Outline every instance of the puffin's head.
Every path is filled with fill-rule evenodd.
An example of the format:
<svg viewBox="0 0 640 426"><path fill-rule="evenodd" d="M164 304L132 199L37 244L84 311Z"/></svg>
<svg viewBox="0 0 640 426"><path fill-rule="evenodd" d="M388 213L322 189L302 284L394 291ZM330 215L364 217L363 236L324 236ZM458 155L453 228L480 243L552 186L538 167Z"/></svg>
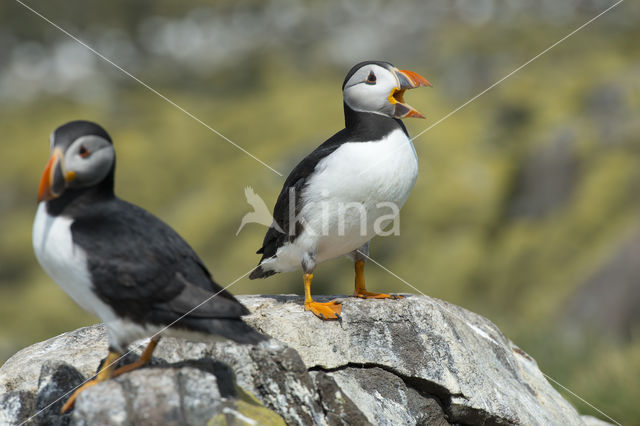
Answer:
<svg viewBox="0 0 640 426"><path fill-rule="evenodd" d="M38 201L45 201L60 197L68 187L77 189L90 187L100 184L109 174L113 175L115 164L115 154L110 135L100 126L92 122L79 120L67 123L57 128L50 136L50 143L51 155L41 179L38 196Z"/></svg>
<svg viewBox="0 0 640 426"><path fill-rule="evenodd" d="M382 61L365 61L354 66L347 75L343 84L343 96L345 104L353 110L363 112L375 113L395 118L404 118L408 117L425 118L422 114L404 102L403 95L406 90L431 85L425 78L414 72L395 68L392 64Z"/></svg>

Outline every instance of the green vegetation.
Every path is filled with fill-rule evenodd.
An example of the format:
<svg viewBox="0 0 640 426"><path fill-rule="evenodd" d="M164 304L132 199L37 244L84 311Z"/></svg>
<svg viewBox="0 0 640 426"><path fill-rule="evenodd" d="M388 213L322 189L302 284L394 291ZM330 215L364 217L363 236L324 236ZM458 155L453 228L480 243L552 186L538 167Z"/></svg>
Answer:
<svg viewBox="0 0 640 426"><path fill-rule="evenodd" d="M565 329L567 306L582 283L600 269L639 226L640 138L638 68L638 28L595 23L414 141L421 166L418 182L401 215L401 236L374 239L372 257L426 294L458 304L486 316L537 360L542 370L620 422L632 423L640 417L640 348L637 322L624 339L586 327L575 335ZM254 266L265 228L250 223L235 237L242 216L250 210L244 199L244 186L250 186L272 206L284 180L152 93L115 73L115 82L104 101L74 100L63 93L42 95L27 101L0 103L0 159L0 361L32 342L97 321L79 308L40 270L32 253L30 233L39 178L48 156L48 135L57 125L74 118L96 120L113 135L118 158L115 190L123 198L143 206L173 226L200 253L217 281L226 286ZM173 63L173 75L146 70L140 76L165 95L285 175L300 158L342 126L340 83L347 68L322 62L321 42L309 58L276 47L201 75ZM427 115L427 120L406 120L413 136L593 16L579 15L559 25L522 17L507 27L474 26L456 22L425 38L425 45L438 47L415 56L384 54L400 67L418 71L434 83L434 88L408 92L406 101ZM314 293L345 294L352 292L352 265L344 258L320 265L313 288ZM234 294L302 292L300 276L294 272L258 281L241 280L230 289ZM370 290L416 292L374 265L366 266ZM598 415L582 402L562 393L584 413ZM100 62L96 72L110 75L116 71Z"/></svg>

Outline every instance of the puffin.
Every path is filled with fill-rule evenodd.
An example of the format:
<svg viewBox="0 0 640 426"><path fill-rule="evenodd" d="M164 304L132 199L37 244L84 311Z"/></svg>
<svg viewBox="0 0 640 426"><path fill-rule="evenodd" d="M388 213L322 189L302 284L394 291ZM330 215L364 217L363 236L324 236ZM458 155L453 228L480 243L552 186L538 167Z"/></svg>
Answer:
<svg viewBox="0 0 640 426"><path fill-rule="evenodd" d="M381 299L402 297L384 293L369 292L365 287L364 266L369 254L369 241L394 220L416 182L418 171L417 155L402 118L425 118L422 114L404 102L405 90L431 85L429 81L415 72L399 69L386 61L366 61L357 64L348 72L342 86L345 127L319 146L296 165L286 179L274 207L273 220L257 253L262 255L258 265L250 275L250 279L265 278L278 273L302 269L305 294L304 308L324 320L340 319L341 303L337 300L323 303L312 300L310 289L315 267L323 261L346 255L353 260L355 268L355 289L353 295L357 297Z"/></svg>
<svg viewBox="0 0 640 426"><path fill-rule="evenodd" d="M142 208L118 198L114 193L115 153L111 137L101 126L93 122L78 120L61 125L50 135L50 156L39 185L38 204L33 227L32 240L36 258L46 273L79 305L102 320L108 332L108 354L96 377L76 390L62 407L62 412L70 411L79 393L86 388L147 364L162 335L175 335L195 339L228 339L241 344L255 344L267 338L242 321L241 317L250 313L246 307L214 281L209 271L197 254L170 226ZM151 337L149 344L136 361L115 370L114 365L134 340Z"/></svg>

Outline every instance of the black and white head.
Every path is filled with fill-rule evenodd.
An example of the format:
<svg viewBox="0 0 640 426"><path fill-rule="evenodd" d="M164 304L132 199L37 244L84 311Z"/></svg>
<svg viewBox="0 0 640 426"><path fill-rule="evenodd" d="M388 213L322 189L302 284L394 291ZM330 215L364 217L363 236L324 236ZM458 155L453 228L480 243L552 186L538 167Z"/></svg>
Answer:
<svg viewBox="0 0 640 426"><path fill-rule="evenodd" d="M54 199L60 196L68 189L78 189L94 187L106 181L112 188L115 165L115 153L111 138L107 132L99 125L91 122L78 120L67 123L57 128L50 136L50 147L51 155L41 179L38 196L38 201L45 201Z"/></svg>
<svg viewBox="0 0 640 426"><path fill-rule="evenodd" d="M345 104L354 111L374 113L395 118L405 118L409 117L424 118L422 114L404 102L403 95L406 90L431 85L425 78L414 72L405 70L399 70L390 63L382 61L366 61L355 65L348 73L343 84L343 96Z"/></svg>

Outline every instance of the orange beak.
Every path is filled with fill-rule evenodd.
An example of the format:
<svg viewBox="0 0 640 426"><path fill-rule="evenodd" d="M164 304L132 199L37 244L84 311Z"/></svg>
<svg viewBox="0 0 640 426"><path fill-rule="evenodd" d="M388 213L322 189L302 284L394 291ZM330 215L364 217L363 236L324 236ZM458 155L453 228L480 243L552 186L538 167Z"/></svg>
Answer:
<svg viewBox="0 0 640 426"><path fill-rule="evenodd" d="M388 98L390 103L395 104L395 112L394 116L397 118L425 118L424 115L409 105L405 103L403 96L406 90L417 88L422 86L431 87L431 83L425 78L418 74L412 71L393 69L400 86L393 89Z"/></svg>
<svg viewBox="0 0 640 426"><path fill-rule="evenodd" d="M407 70L399 70L397 72L406 77L409 81L408 87L402 87L402 80L401 83L401 88L407 89L411 88L415 88L423 86L432 87L432 84L425 78L419 74L415 72Z"/></svg>
<svg viewBox="0 0 640 426"><path fill-rule="evenodd" d="M46 166L40 181L38 196L38 202L51 200L61 195L66 185L67 181L62 171L62 164L63 154L60 148L55 148Z"/></svg>

